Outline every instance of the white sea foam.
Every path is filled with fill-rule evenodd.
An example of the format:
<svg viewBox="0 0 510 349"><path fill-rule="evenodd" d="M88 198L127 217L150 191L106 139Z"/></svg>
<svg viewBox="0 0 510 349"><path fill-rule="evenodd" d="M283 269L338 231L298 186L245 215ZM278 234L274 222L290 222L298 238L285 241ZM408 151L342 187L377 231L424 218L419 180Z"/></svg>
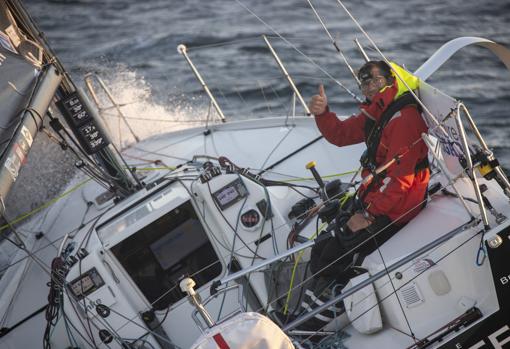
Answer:
<svg viewBox="0 0 510 349"><path fill-rule="evenodd" d="M121 117L118 111L98 84L94 82L94 87L100 103L101 110L100 114L113 143L122 149L135 142L135 135L141 140L156 135L204 124L207 117L208 108L199 101L193 99L189 102L184 100L171 102L171 105L163 105L155 101L152 97L152 89L143 77L139 76L136 72L122 66L118 66L114 69L104 72L99 75L111 93L125 119Z"/></svg>

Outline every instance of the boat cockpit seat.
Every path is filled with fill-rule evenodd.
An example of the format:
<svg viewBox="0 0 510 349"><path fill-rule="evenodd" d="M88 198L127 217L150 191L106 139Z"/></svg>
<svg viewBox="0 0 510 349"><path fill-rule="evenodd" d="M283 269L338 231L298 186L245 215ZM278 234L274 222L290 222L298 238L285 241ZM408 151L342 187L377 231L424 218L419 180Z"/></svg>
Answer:
<svg viewBox="0 0 510 349"><path fill-rule="evenodd" d="M470 218L460 200L454 197L438 195L428 202L427 206L411 221L398 232L390 239L380 246L380 252L374 251L364 259L362 266L367 269L372 274L383 269L384 265L381 255L384 257L384 262L388 265L401 259L411 253L451 231L468 222Z"/></svg>

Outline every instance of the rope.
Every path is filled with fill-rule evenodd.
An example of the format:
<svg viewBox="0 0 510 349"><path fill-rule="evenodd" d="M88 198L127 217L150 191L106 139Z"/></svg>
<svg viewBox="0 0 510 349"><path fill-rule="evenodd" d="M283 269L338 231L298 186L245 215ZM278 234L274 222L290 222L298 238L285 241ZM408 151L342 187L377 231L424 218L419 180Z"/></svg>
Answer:
<svg viewBox="0 0 510 349"><path fill-rule="evenodd" d="M364 101L360 98L343 84L339 80L335 79L332 75L318 64L310 57L303 52L282 35L266 22L255 13L243 3L239 0L234 0L252 15L265 26L275 34L281 39L288 45L301 55L315 67L317 68L333 81L358 102L361 103Z"/></svg>
<svg viewBox="0 0 510 349"><path fill-rule="evenodd" d="M296 259L292 270L291 279L289 284L289 288L285 302L283 312L286 316L288 312L288 308L292 293L294 281L295 281L295 275L299 262L302 257L304 253L304 249L303 251L300 251ZM310 240L315 239L315 238L324 227L327 223L323 223L316 231L308 240Z"/></svg>
<svg viewBox="0 0 510 349"><path fill-rule="evenodd" d="M341 173L322 176L320 177L323 179L327 179L331 178L340 177L352 174L354 174L358 171L356 170L352 170L354 171L349 171ZM287 180L281 180L281 182L290 183L295 182L306 181L315 180L314 177L302 177L298 178L295 178Z"/></svg>
<svg viewBox="0 0 510 349"><path fill-rule="evenodd" d="M7 224L0 226L0 232L9 228L9 225L16 224L32 216L36 213L52 205L60 200L78 189L93 179L89 178L81 182L62 194L31 211L20 215L11 221L10 224Z"/></svg>

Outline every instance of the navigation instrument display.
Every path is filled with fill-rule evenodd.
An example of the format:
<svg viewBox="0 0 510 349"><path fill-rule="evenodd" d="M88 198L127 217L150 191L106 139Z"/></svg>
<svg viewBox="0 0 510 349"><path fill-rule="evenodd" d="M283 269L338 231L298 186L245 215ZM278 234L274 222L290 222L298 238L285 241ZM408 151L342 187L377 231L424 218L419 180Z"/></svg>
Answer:
<svg viewBox="0 0 510 349"><path fill-rule="evenodd" d="M104 285L104 281L99 274L96 268L92 268L84 273L79 277L75 279L69 283L69 287L73 294L78 300L82 299Z"/></svg>
<svg viewBox="0 0 510 349"><path fill-rule="evenodd" d="M248 191L240 178L228 184L212 194L214 199L222 211L224 210L248 195Z"/></svg>

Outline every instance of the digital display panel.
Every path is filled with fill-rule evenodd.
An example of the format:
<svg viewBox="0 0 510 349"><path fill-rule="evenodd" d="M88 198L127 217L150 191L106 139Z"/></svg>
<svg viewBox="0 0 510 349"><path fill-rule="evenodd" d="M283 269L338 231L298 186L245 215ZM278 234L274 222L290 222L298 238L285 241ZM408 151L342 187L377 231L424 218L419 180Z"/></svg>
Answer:
<svg viewBox="0 0 510 349"><path fill-rule="evenodd" d="M88 154L93 154L108 146L110 143L106 136L98 126L98 124L90 110L77 92L73 92L63 99L57 102L57 105L82 146L83 146Z"/></svg>
<svg viewBox="0 0 510 349"><path fill-rule="evenodd" d="M221 209L224 210L248 195L248 192L241 179L237 179L217 191L213 193L213 197L216 202Z"/></svg>
<svg viewBox="0 0 510 349"><path fill-rule="evenodd" d="M238 198L239 194L235 188L233 187L227 187L221 191L216 194L216 197L220 205L223 206L227 205L231 202L237 198Z"/></svg>
<svg viewBox="0 0 510 349"><path fill-rule="evenodd" d="M92 268L84 273L79 277L70 282L68 286L74 296L78 299L82 299L93 292L98 289L105 284L102 278L98 273L96 268Z"/></svg>
<svg viewBox="0 0 510 349"><path fill-rule="evenodd" d="M76 296L78 296L84 294L95 286L91 278L87 275L73 284L71 285L71 289Z"/></svg>

